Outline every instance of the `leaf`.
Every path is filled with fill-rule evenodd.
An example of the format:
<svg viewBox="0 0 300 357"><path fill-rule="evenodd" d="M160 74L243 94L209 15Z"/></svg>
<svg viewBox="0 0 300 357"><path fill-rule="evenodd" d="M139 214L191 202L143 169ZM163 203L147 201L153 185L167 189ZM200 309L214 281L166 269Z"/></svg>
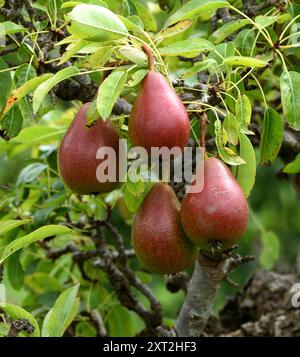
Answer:
<svg viewBox="0 0 300 357"><path fill-rule="evenodd" d="M33 337L40 337L40 331L39 326L35 318L28 312L22 308L18 306L8 303L0 303L0 308L11 318L15 320L21 319L25 319L29 321L29 322L34 328L34 330L32 334L23 333L25 334L25 335Z"/></svg>
<svg viewBox="0 0 300 357"><path fill-rule="evenodd" d="M137 13L142 22L147 30L154 32L158 31L157 30L157 24L155 18L152 13L149 9L148 6L145 5L138 0L130 0L134 5L137 11Z"/></svg>
<svg viewBox="0 0 300 357"><path fill-rule="evenodd" d="M300 154L298 154L295 160L290 163L286 165L283 171L284 172L290 174L295 174L300 172Z"/></svg>
<svg viewBox="0 0 300 357"><path fill-rule="evenodd" d="M235 51L235 46L233 42L229 42L227 43L223 43L215 46L215 50L210 52L209 51L208 58L210 59L214 59L217 63L218 65L222 65L223 61L223 58L230 57L228 56L233 56ZM218 70L221 71L225 71L225 66L218 66Z"/></svg>
<svg viewBox="0 0 300 357"><path fill-rule="evenodd" d="M246 134L253 134L252 132L248 130L248 125L249 125L251 121L252 111L252 107L249 98L244 94L240 94L236 102L236 117L238 125L242 131Z"/></svg>
<svg viewBox="0 0 300 357"><path fill-rule="evenodd" d="M15 137L18 135L22 128L23 122L23 118L22 114L18 105L13 107L10 111L3 116L1 120L1 127L4 132L5 137L6 135L6 140L10 140L10 139Z"/></svg>
<svg viewBox="0 0 300 357"><path fill-rule="evenodd" d="M163 28L165 28L181 20L186 19L190 19L203 13L210 11L214 11L220 8L228 7L230 6L229 2L225 1L198 0L189 0L186 4L182 6L173 14L168 18Z"/></svg>
<svg viewBox="0 0 300 357"><path fill-rule="evenodd" d="M29 183L37 179L37 178L42 172L48 168L48 165L43 164L39 163L34 163L25 167L20 173L17 181L17 185L26 184L24 183Z"/></svg>
<svg viewBox="0 0 300 357"><path fill-rule="evenodd" d="M126 37L128 33L126 27L120 19L113 12L106 8L101 6L84 4L79 4L68 15L71 20L71 24L68 28L70 33L78 38L87 39L101 42L114 40Z"/></svg>
<svg viewBox="0 0 300 357"><path fill-rule="evenodd" d="M182 20L171 26L161 31L157 36L158 39L165 39L179 34L185 31L191 27L193 23L191 20Z"/></svg>
<svg viewBox="0 0 300 357"><path fill-rule="evenodd" d="M230 165L240 165L245 163L245 161L232 150L229 148L225 146L227 142L227 133L223 127L221 122L218 118L214 124L215 126L216 144L221 159Z"/></svg>
<svg viewBox="0 0 300 357"><path fill-rule="evenodd" d="M71 229L63 226L57 225L49 225L40 228L29 234L20 238L18 238L13 241L6 246L1 255L0 264L5 260L11 255L17 251L39 240L58 235L67 234L71 232Z"/></svg>
<svg viewBox="0 0 300 357"><path fill-rule="evenodd" d="M132 74L131 78L128 82L128 87L133 87L139 84L147 74L148 72L149 71L145 69L142 69L138 70Z"/></svg>
<svg viewBox="0 0 300 357"><path fill-rule="evenodd" d="M1 85L0 98L0 113L5 105L7 97L9 96L11 90L12 84L12 80L11 76L10 71L7 71L1 72L1 70L5 70L8 69L8 66L4 60L0 57L0 81Z"/></svg>
<svg viewBox="0 0 300 357"><path fill-rule="evenodd" d="M268 27L274 23L278 20L279 16L270 16L260 15L255 18L255 22L262 27Z"/></svg>
<svg viewBox="0 0 300 357"><path fill-rule="evenodd" d="M10 220L0 221L0 236L8 232L9 231L14 229L18 227L26 224L30 222L30 219L24 219L22 220Z"/></svg>
<svg viewBox="0 0 300 357"><path fill-rule="evenodd" d="M33 97L33 108L35 114L38 110L43 100L50 90L54 87L60 82L64 80L73 76L79 72L78 68L74 66L72 66L63 69L56 73L55 75L48 79L38 86L34 92Z"/></svg>
<svg viewBox="0 0 300 357"><path fill-rule="evenodd" d="M58 297L52 309L50 309L45 318L43 323L42 330L42 337L62 337L65 331L75 318L79 308L79 299L76 298L80 284L78 284L66 290Z"/></svg>
<svg viewBox="0 0 300 357"><path fill-rule="evenodd" d="M31 79L21 86L13 91L11 96L8 99L3 113L7 113L13 106L14 105L40 85L42 83L54 76L51 74L45 74L41 76Z"/></svg>
<svg viewBox="0 0 300 357"><path fill-rule="evenodd" d="M245 162L245 164L238 167L237 176L237 180L246 196L247 198L250 194L255 182L256 172L256 161L255 152L253 147L248 137L244 133L240 132L239 134L240 150L240 156Z"/></svg>
<svg viewBox="0 0 300 357"><path fill-rule="evenodd" d="M236 47L239 51L242 56L250 56L252 51L253 45L255 50L255 45L254 47L255 39L255 33L253 29L245 29L241 31L240 31L236 37L235 36L234 42ZM255 55L255 51L254 50L254 53Z"/></svg>
<svg viewBox="0 0 300 357"><path fill-rule="evenodd" d="M108 61L111 56L114 47L112 46L107 46L99 48L95 53L94 53L90 56L88 58L84 65L85 68L97 69L103 67Z"/></svg>
<svg viewBox="0 0 300 357"><path fill-rule="evenodd" d="M44 294L48 292L60 291L61 289L61 285L57 279L48 273L42 272L35 272L31 274L26 276L25 280L25 284L36 294ZM17 255L15 254L8 259L10 259L15 256Z"/></svg>
<svg viewBox="0 0 300 357"><path fill-rule="evenodd" d="M14 254L7 259L5 268L6 268L7 273L9 281L11 285L14 289L19 290L22 288L25 274L20 262L20 252L16 252L18 253Z"/></svg>
<svg viewBox="0 0 300 357"><path fill-rule="evenodd" d="M189 68L182 74L182 78L187 78L201 72L206 70L210 68L216 68L217 66L217 62L213 59L207 59L200 62L196 62L193 67Z"/></svg>
<svg viewBox="0 0 300 357"><path fill-rule="evenodd" d="M207 40L199 38L194 38L192 39L176 42L165 47L159 48L159 51L161 55L166 56L174 56L183 55L187 57L192 57L204 51L211 51L214 49L214 45L210 42Z"/></svg>
<svg viewBox="0 0 300 357"><path fill-rule="evenodd" d="M213 32L209 39L209 40L215 44L219 44L220 43L230 35L235 32L239 30L241 28L251 23L251 21L247 19L240 19L238 20L231 21L221 26L217 31Z"/></svg>
<svg viewBox="0 0 300 357"><path fill-rule="evenodd" d="M225 117L223 123L224 128L226 131L228 135L228 139L229 143L234 144L232 145L237 145L239 140L239 132L237 122L235 117L232 113L228 112Z"/></svg>
<svg viewBox="0 0 300 357"><path fill-rule="evenodd" d="M100 116L104 121L108 118L111 113L113 106L118 98L125 84L127 77L127 72L123 71L114 71L105 79L99 88L97 99L97 108Z"/></svg>
<svg viewBox="0 0 300 357"><path fill-rule="evenodd" d="M45 125L33 125L35 126L28 127L23 129L19 135L12 141L13 143L24 144L28 144L32 146L40 144L45 144L54 140L58 139L65 131L64 129L53 128Z"/></svg>
<svg viewBox="0 0 300 357"><path fill-rule="evenodd" d="M131 46L123 46L119 48L118 52L125 58L130 61L139 65L139 66L146 67L148 64L148 58L146 54L142 51L138 49Z"/></svg>
<svg viewBox="0 0 300 357"><path fill-rule="evenodd" d="M58 66L66 62L71 58L83 48L90 43L87 42L89 41L82 40L80 40L77 42L69 44L61 58L58 64Z"/></svg>
<svg viewBox="0 0 300 357"><path fill-rule="evenodd" d="M131 337L135 336L137 332L136 329L136 324L133 318L133 317L132 313L122 306L116 305L118 306L114 306L109 316L107 323L109 332L109 336L114 337L124 337L126 334L126 337ZM126 330L125 334L124 335L125 328Z"/></svg>
<svg viewBox="0 0 300 357"><path fill-rule="evenodd" d="M7 22L2 22L0 26L0 36L5 35L12 34L20 32L24 32L26 29L22 26L19 25L15 23L10 21L5 21Z"/></svg>
<svg viewBox="0 0 300 357"><path fill-rule="evenodd" d="M278 154L282 144L284 133L284 122L283 117L274 110L270 108L265 109L264 117L262 127L261 139L260 144L260 165L271 165L275 160Z"/></svg>
<svg viewBox="0 0 300 357"><path fill-rule="evenodd" d="M262 251L260 255L259 260L260 264L263 268L271 270L278 259L280 254L280 242L277 236L274 232L270 231L266 231L268 232L265 232L261 235Z"/></svg>
<svg viewBox="0 0 300 357"><path fill-rule="evenodd" d="M240 66L258 68L262 68L268 66L268 62L255 58L243 56L232 56L230 57L224 58L223 62L225 65Z"/></svg>
<svg viewBox="0 0 300 357"><path fill-rule="evenodd" d="M62 9L72 7L74 7L82 3L83 2L73 1L67 1L62 4L60 8ZM89 4L100 5L104 7L107 7L107 3L106 5L105 1L99 0L86 0L88 1L84 1Z"/></svg>
<svg viewBox="0 0 300 357"><path fill-rule="evenodd" d="M280 81L281 95L283 110L285 116L287 120L290 127L296 130L300 130L300 73L292 71L288 72L284 72L281 74Z"/></svg>

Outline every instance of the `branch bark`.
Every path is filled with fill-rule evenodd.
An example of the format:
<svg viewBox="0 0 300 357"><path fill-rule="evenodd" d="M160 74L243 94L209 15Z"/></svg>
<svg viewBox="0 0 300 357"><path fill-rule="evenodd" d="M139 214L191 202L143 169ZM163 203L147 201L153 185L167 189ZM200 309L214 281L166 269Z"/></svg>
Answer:
<svg viewBox="0 0 300 357"><path fill-rule="evenodd" d="M215 260L202 253L200 253L196 261L193 275L189 283L186 298L178 317L175 327L176 334L181 337L199 337L213 311L213 306L217 292L220 287L221 282L227 277L229 273L239 265L250 261L254 259L253 257L249 256L242 257L238 255L224 252L220 257Z"/></svg>

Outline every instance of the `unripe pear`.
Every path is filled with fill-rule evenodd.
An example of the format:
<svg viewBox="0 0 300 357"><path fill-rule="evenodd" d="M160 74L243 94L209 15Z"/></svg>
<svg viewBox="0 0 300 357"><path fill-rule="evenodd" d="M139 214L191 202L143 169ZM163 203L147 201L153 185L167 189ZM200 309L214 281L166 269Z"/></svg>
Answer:
<svg viewBox="0 0 300 357"><path fill-rule="evenodd" d="M203 249L210 249L210 242L217 241L221 243L223 248L229 248L241 238L247 226L248 220L248 204L244 194L241 188L229 169L223 162L216 158L204 158L204 165L201 166L197 175L198 180L204 179L204 184L201 192L192 192L188 189L183 199L181 207L181 220L184 231L193 243Z"/></svg>
<svg viewBox="0 0 300 357"><path fill-rule="evenodd" d="M144 200L135 218L132 228L132 242L138 259L145 269L151 272L161 274L167 274L176 273L185 270L192 265L195 260L197 252L196 248L186 237L182 229L180 222L180 204L172 188L166 184L162 183L157 183L152 188Z"/></svg>
<svg viewBox="0 0 300 357"><path fill-rule="evenodd" d="M119 136L117 130L113 127L112 123L109 119L104 122L100 117L90 128L86 126L87 113L90 103L86 103L78 112L66 133L62 141L59 149L58 158L59 171L63 181L68 188L74 192L80 194L105 193L114 190L118 185L118 164L119 142ZM96 173L98 165L105 160L98 160L95 155L100 147L109 147L115 150L116 156L116 182L98 182Z"/></svg>
<svg viewBox="0 0 300 357"><path fill-rule="evenodd" d="M142 83L141 89L135 102L132 109L129 121L129 136L131 141L134 146L139 146L143 147L150 153L152 147L167 147L170 149L174 147L178 147L182 149L187 145L190 135L190 127L189 118L185 108L180 99L171 87L163 75L154 71L153 62L148 73ZM150 63L152 58L150 53Z"/></svg>

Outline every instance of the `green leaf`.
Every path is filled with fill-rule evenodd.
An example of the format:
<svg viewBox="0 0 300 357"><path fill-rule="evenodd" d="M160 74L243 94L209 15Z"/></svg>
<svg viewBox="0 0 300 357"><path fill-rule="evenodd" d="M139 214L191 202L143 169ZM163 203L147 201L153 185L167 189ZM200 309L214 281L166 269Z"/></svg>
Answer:
<svg viewBox="0 0 300 357"><path fill-rule="evenodd" d="M225 65L240 66L258 68L262 68L267 66L268 64L268 62L256 58L241 56L232 56L230 57L224 58L223 62Z"/></svg>
<svg viewBox="0 0 300 357"><path fill-rule="evenodd" d="M159 51L161 55L166 56L174 56L183 55L187 57L192 57L204 51L211 51L214 49L214 45L210 42L207 40L199 38L195 38L193 39L192 39L176 42L165 47L159 48Z"/></svg>
<svg viewBox="0 0 300 357"><path fill-rule="evenodd" d="M260 255L259 260L260 264L263 268L271 270L274 266L278 259L280 254L280 242L277 236L274 232L270 231L266 231L268 232L265 232L261 235L262 251Z"/></svg>
<svg viewBox="0 0 300 357"><path fill-rule="evenodd" d="M29 183L37 179L37 178L42 172L48 168L48 165L43 164L39 163L34 163L25 167L20 173L17 181L17 185L26 184L24 183Z"/></svg>
<svg viewBox="0 0 300 357"><path fill-rule="evenodd" d="M76 298L79 288L79 284L66 290L58 297L52 309L50 309L45 318L43 323L42 330L42 337L62 337L65 331L75 318L79 308L79 299Z"/></svg>
<svg viewBox="0 0 300 357"><path fill-rule="evenodd" d="M59 138L65 131L64 129L54 128L48 126L40 125L33 125L35 126L28 127L23 129L19 135L11 142L21 144L26 144L32 146L40 144L45 144Z"/></svg>
<svg viewBox="0 0 300 357"><path fill-rule="evenodd" d="M283 72L280 78L281 97L284 115L286 116L288 123L290 127L296 130L300 130L300 73L292 71L288 72Z"/></svg>
<svg viewBox="0 0 300 357"><path fill-rule="evenodd" d="M120 19L113 12L106 8L101 6L84 4L80 4L73 9L69 15L72 24L68 28L70 33L78 38L86 39L103 42L119 39L128 35L126 27Z"/></svg>
<svg viewBox="0 0 300 357"><path fill-rule="evenodd" d="M214 59L217 63L219 65L221 65L223 62L223 58L230 57L228 56L233 56L235 51L235 46L233 42L229 42L227 43L223 43L215 46L215 50L210 52L208 55L209 60L210 59ZM223 71L224 68L225 70L225 66L219 66L219 71Z"/></svg>
<svg viewBox="0 0 300 357"><path fill-rule="evenodd" d="M60 291L61 289L61 285L57 279L49 274L50 273L40 272L34 272L34 273L26 276L25 280L25 284L36 294L44 294L48 292ZM15 254L8 259L10 259L15 256L17 255Z"/></svg>
<svg viewBox="0 0 300 357"><path fill-rule="evenodd" d="M255 182L256 172L256 161L255 152L253 147L248 137L244 133L240 132L239 134L240 150L240 156L245 162L245 164L238 167L237 175L237 179L244 193L247 198L250 194Z"/></svg>
<svg viewBox="0 0 300 357"><path fill-rule="evenodd" d="M137 11L137 14L141 20L147 30L154 32L158 31L157 30L157 24L155 18L152 13L150 9L145 5L141 2L137 0L130 0L134 5Z"/></svg>
<svg viewBox="0 0 300 357"><path fill-rule="evenodd" d="M298 154L295 160L290 163L286 165L283 171L284 172L290 174L295 174L300 172L300 154Z"/></svg>
<svg viewBox="0 0 300 357"><path fill-rule="evenodd" d="M223 123L224 128L226 131L228 135L228 142L234 145L237 145L239 140L239 132L237 122L235 117L232 113L228 112L225 117Z"/></svg>
<svg viewBox="0 0 300 357"><path fill-rule="evenodd" d="M1 122L1 127L5 134L7 140L11 140L10 139L15 137L18 135L22 128L23 122L23 118L22 114L18 105L16 105L7 113L2 117Z"/></svg>
<svg viewBox="0 0 300 357"><path fill-rule="evenodd" d="M10 71L7 71L1 72L1 70L5 70L8 69L8 66L2 58L0 57L0 81L1 85L0 98L0 113L5 105L7 97L9 96L11 90L12 84L12 79Z"/></svg>
<svg viewBox="0 0 300 357"><path fill-rule="evenodd" d="M108 326L109 336L114 337L124 337L126 334L126 337L132 337L137 333L134 319L132 313L122 306L115 306L112 310L109 315L108 322L107 321ZM126 331L125 333L123 332Z"/></svg>
<svg viewBox="0 0 300 357"><path fill-rule="evenodd" d="M229 7L230 3L226 1L221 1L201 0L189 0L186 4L182 6L173 14L168 18L164 26L167 27L181 20L186 19L191 19L196 16L198 16L206 12L210 11L214 11L220 8Z"/></svg>
<svg viewBox="0 0 300 357"><path fill-rule="evenodd" d="M5 260L11 255L17 251L39 240L45 239L45 238L58 235L67 234L71 232L71 229L63 226L57 225L49 225L40 228L29 234L20 238L18 238L13 241L6 246L1 255L0 264Z"/></svg>
<svg viewBox="0 0 300 357"><path fill-rule="evenodd" d="M159 39L165 39L179 34L185 31L191 27L193 23L191 20L182 20L171 26L165 29L164 29L159 33L158 33L156 37Z"/></svg>
<svg viewBox="0 0 300 357"><path fill-rule="evenodd" d="M274 23L278 20L279 16L270 16L260 15L255 18L255 22L262 27L268 27Z"/></svg>
<svg viewBox="0 0 300 357"><path fill-rule="evenodd" d="M30 219L24 219L22 220L10 220L0 221L0 236L8 232L9 231L14 229L18 227L26 224L30 222Z"/></svg>
<svg viewBox="0 0 300 357"><path fill-rule="evenodd" d="M255 42L255 31L252 29L245 29L241 31L240 31L234 40L235 45L236 47L239 51L242 56L250 56Z"/></svg>
<svg viewBox="0 0 300 357"><path fill-rule="evenodd" d="M29 322L34 328L34 332L31 334L24 333L25 335L33 337L40 337L40 331L39 326L35 318L28 312L22 308L18 306L8 303L0 303L0 308L11 318L15 320L21 319L25 319L29 321Z"/></svg>
<svg viewBox="0 0 300 357"><path fill-rule="evenodd" d="M283 117L274 110L268 107L265 111L264 116L262 128L261 138L260 145L260 165L268 165L272 164L275 160L278 154L282 144L284 133L284 122Z"/></svg>
<svg viewBox="0 0 300 357"><path fill-rule="evenodd" d="M207 58L209 59L204 60L200 62L196 62L193 67L189 68L182 74L182 78L187 78L201 72L206 70L212 68L212 69L217 67L217 62L213 59Z"/></svg>
<svg viewBox="0 0 300 357"><path fill-rule="evenodd" d="M139 84L147 74L148 72L148 70L144 69L140 69L132 74L131 78L128 82L128 87L133 87Z"/></svg>
<svg viewBox="0 0 300 357"><path fill-rule="evenodd" d="M12 34L20 32L24 32L25 30L25 28L24 27L19 25L15 23L10 21L5 21L7 22L2 22L0 26L0 36L5 35Z"/></svg>
<svg viewBox="0 0 300 357"><path fill-rule="evenodd" d="M10 284L14 289L19 290L22 288L25 274L20 262L20 251L10 256L6 261L6 266L5 266Z"/></svg>
<svg viewBox="0 0 300 357"><path fill-rule="evenodd" d="M148 64L148 58L146 54L142 51L138 49L131 46L127 46L127 45L119 48L118 52L125 58L130 61L139 65L139 66L146 67Z"/></svg>
<svg viewBox="0 0 300 357"><path fill-rule="evenodd" d="M223 161L230 165L240 165L245 163L245 161L232 150L229 148L225 146L228 140L227 132L226 131L223 127L221 122L218 118L215 122L216 145L220 156Z"/></svg>
<svg viewBox="0 0 300 357"><path fill-rule="evenodd" d="M83 48L89 44L89 42L84 40L79 40L78 42L72 43L67 46L66 50L62 56L58 64L58 66L66 62L71 58Z"/></svg>
<svg viewBox="0 0 300 357"><path fill-rule="evenodd" d="M209 39L209 40L215 44L218 44L224 41L228 36L237 31L241 28L251 23L251 21L247 19L238 19L240 20L235 20L227 23L214 32L212 34Z"/></svg>
<svg viewBox="0 0 300 357"><path fill-rule="evenodd" d="M73 66L62 69L58 72L52 77L48 79L38 86L34 92L33 97L33 108L35 114L38 110L43 100L50 90L62 81L75 75L79 72L78 68L74 66Z"/></svg>
<svg viewBox="0 0 300 357"><path fill-rule="evenodd" d="M28 94L31 92L41 84L54 75L51 74L45 74L41 76L31 79L21 86L13 91L11 96L8 99L3 113L7 113L13 106L15 104L18 102Z"/></svg>
<svg viewBox="0 0 300 357"><path fill-rule="evenodd" d="M248 130L248 125L249 125L251 121L252 111L252 107L249 98L244 94L240 94L236 102L236 117L239 128L246 134L253 134L252 132Z"/></svg>
<svg viewBox="0 0 300 357"><path fill-rule="evenodd" d="M127 77L127 72L123 71L114 71L105 79L99 88L97 99L97 106L98 112L100 116L104 121L108 118L111 113L113 106L121 93L126 81Z"/></svg>
<svg viewBox="0 0 300 357"><path fill-rule="evenodd" d="M85 68L97 69L103 67L107 62L111 56L114 48L113 46L107 46L99 48L95 53L94 53L90 56L88 58L84 65Z"/></svg>

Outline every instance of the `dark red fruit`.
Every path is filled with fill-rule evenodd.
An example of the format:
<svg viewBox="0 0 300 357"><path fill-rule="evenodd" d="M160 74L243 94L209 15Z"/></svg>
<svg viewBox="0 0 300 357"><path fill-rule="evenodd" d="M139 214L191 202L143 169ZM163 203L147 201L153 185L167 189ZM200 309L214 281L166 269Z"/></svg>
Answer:
<svg viewBox="0 0 300 357"><path fill-rule="evenodd" d="M198 178L204 177L204 186L202 191L198 193L189 193L189 189L183 199L181 207L181 221L185 232L192 242L203 249L209 249L209 243L213 241L221 241L223 249L231 246L240 239L246 229L248 221L248 204L244 194L241 188L229 169L223 162L216 158L206 158L203 165L199 171Z"/></svg>
<svg viewBox="0 0 300 357"><path fill-rule="evenodd" d="M160 274L167 274L176 273L184 270L191 266L195 259L197 252L195 247L185 236L180 223L180 204L173 190L167 184L157 183L152 188L143 202L135 218L132 228L132 241L138 259L141 263L148 271Z"/></svg>
<svg viewBox="0 0 300 357"><path fill-rule="evenodd" d="M60 174L66 186L74 192L81 194L104 193L114 190L118 185L118 164L119 142L119 136L117 131L113 126L109 119L104 122L100 117L90 128L86 127L87 111L91 103L87 103L80 109L65 135L61 143L58 156L58 161ZM96 154L98 149L104 146L114 148L116 155L117 182L99 182L96 175L97 167L103 160L96 159Z"/></svg>

